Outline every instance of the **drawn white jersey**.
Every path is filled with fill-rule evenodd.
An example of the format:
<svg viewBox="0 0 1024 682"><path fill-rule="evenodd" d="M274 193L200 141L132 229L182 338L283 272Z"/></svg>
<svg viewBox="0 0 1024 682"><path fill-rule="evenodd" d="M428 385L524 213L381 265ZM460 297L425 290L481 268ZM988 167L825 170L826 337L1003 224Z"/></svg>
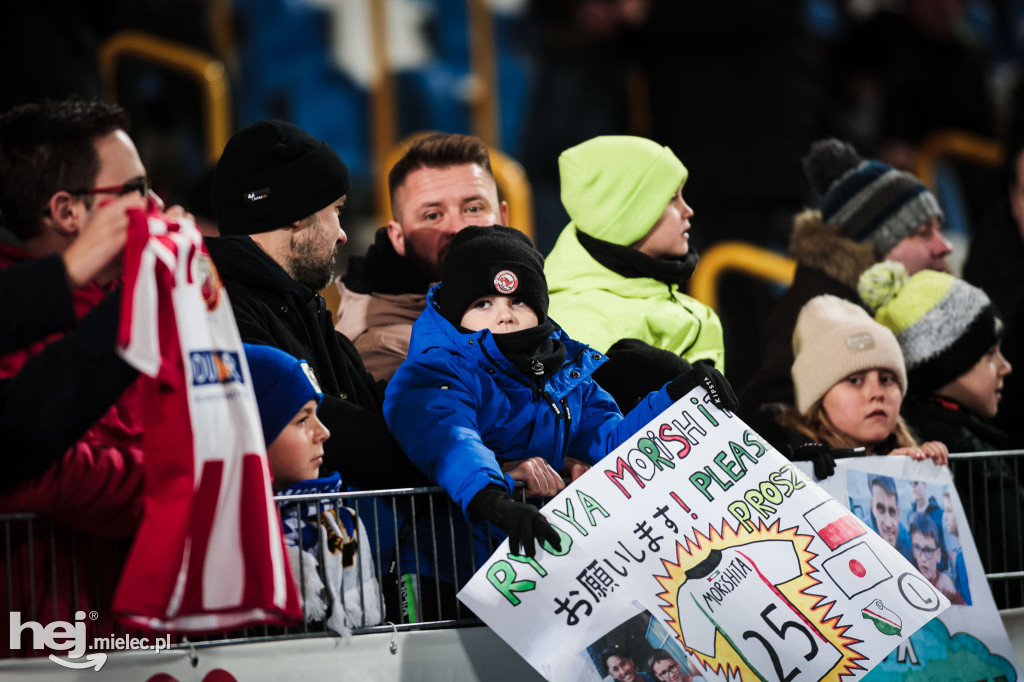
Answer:
<svg viewBox="0 0 1024 682"><path fill-rule="evenodd" d="M293 623L301 618L301 609L285 556L279 519L272 498L269 472L257 408L242 345L228 298L196 227L190 220L172 221L158 214L132 211L125 253L125 282L119 336L121 356L145 375L144 437L146 474L144 515L115 596L114 611L123 622L153 630L187 632L217 631L257 623Z"/></svg>
<svg viewBox="0 0 1024 682"><path fill-rule="evenodd" d="M686 646L710 657L715 657L715 633L720 632L761 680L768 682L815 682L823 678L842 658L842 654L776 587L801 575L802 569L793 543L786 540L763 540L711 552L708 558L688 571L686 581L679 587L677 595L678 619Z"/></svg>

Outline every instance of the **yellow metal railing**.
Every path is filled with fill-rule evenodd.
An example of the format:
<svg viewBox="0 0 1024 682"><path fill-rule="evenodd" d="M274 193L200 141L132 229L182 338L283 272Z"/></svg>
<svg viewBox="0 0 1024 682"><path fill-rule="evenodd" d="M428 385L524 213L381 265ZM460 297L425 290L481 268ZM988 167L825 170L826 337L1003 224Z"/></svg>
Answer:
<svg viewBox="0 0 1024 682"><path fill-rule="evenodd" d="M492 10L486 0L467 0L467 38L469 49L470 83L470 103L473 134L479 137L492 149L498 145L500 137L499 98ZM397 141L397 129L393 80L387 58L388 12L386 2L371 2L371 19L372 53L375 77L370 94L370 113L372 124L372 149L375 173L385 176L391 167L389 159L395 158L391 152ZM524 210L517 215L528 215Z"/></svg>
<svg viewBox="0 0 1024 682"><path fill-rule="evenodd" d="M216 163L232 131L232 121L229 86L223 62L197 49L138 31L129 31L118 32L101 46L99 58L106 99L115 102L117 90L116 81L118 61L124 57L145 59L163 67L183 72L195 79L203 91L204 146L206 162Z"/></svg>
<svg viewBox="0 0 1024 682"><path fill-rule="evenodd" d="M500 198L507 202L510 224L534 239L534 231L532 211L532 190L524 169L515 159L492 147L488 147L491 165ZM391 219L390 197L387 180L387 173L401 158L415 140L430 133L421 132L409 136L390 150L383 160L384 171L378 176L376 201L377 207L378 223L382 225Z"/></svg>
<svg viewBox="0 0 1024 682"><path fill-rule="evenodd" d="M689 284L689 291L692 296L713 309L717 309L718 287L721 277L728 271L734 271L738 273L780 284L786 285L791 284L797 263L792 259L769 250L742 242L730 241L716 244L701 254L699 263Z"/></svg>
<svg viewBox="0 0 1024 682"><path fill-rule="evenodd" d="M934 191L936 189L935 168L938 161L947 158L963 160L989 167L998 167L1004 162L1005 150L1002 144L993 139L979 136L959 130L944 130L930 134L921 144L917 154L915 173L922 183Z"/></svg>

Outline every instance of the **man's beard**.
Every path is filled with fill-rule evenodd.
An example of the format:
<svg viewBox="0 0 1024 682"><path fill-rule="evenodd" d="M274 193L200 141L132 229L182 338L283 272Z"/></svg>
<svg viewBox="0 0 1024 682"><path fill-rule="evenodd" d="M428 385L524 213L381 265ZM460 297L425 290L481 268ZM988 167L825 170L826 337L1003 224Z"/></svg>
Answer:
<svg viewBox="0 0 1024 682"><path fill-rule="evenodd" d="M293 250L293 254L288 257L288 266L286 270L295 280L315 291L319 291L330 284L334 279L335 256L336 248L332 248L324 255L318 252L316 236L297 240ZM319 234L314 230L313 235Z"/></svg>

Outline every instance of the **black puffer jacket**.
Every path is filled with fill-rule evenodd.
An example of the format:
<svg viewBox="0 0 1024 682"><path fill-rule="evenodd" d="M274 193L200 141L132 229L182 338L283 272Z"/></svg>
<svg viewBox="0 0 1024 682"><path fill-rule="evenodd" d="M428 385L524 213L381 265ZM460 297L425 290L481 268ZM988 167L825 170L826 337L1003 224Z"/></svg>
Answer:
<svg viewBox="0 0 1024 682"><path fill-rule="evenodd" d="M369 489L425 484L425 480L406 457L388 431L382 412L385 383L376 381L367 373L354 344L334 329L334 322L322 296L292 278L246 235L207 239L206 244L229 295L242 340L251 343L274 346L308 362L320 383L324 396L318 415L333 435L325 443L324 469L338 471L346 485Z"/></svg>

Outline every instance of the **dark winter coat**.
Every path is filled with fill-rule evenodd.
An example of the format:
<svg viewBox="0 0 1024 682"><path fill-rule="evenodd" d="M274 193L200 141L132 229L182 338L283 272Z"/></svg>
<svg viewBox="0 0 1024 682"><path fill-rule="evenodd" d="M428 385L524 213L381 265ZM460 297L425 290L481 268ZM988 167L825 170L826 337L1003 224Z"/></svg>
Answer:
<svg viewBox="0 0 1024 682"><path fill-rule="evenodd" d="M0 353L11 353L0 362L0 442L7 457L3 486L9 487L29 480L43 473L69 449L116 401L137 376L137 371L122 361L115 351L120 299L118 290L96 305L107 291L91 286L72 294L60 256L35 259L18 247L2 245L0 251L0 298L3 302ZM78 325L71 333L63 334Z"/></svg>
<svg viewBox="0 0 1024 682"><path fill-rule="evenodd" d="M247 235L207 239L207 247L228 292L243 342L274 346L309 363L325 394L317 416L333 434L325 443L324 469L339 471L345 484L366 489L396 487L419 484L424 481L402 452L388 430L382 412L385 383L376 381L367 373L353 343L335 330L332 317L322 296L292 278Z"/></svg>
<svg viewBox="0 0 1024 682"><path fill-rule="evenodd" d="M839 235L838 230L822 223L819 211L805 211L796 217L789 251L798 264L793 282L776 302L767 324L768 342L759 368L738 393L742 417L749 421L761 406L770 403L794 404L795 399L791 376L791 368L794 361L792 338L799 312L810 299L826 293L862 306L857 290L857 282L861 274L877 261L871 244L859 244Z"/></svg>

